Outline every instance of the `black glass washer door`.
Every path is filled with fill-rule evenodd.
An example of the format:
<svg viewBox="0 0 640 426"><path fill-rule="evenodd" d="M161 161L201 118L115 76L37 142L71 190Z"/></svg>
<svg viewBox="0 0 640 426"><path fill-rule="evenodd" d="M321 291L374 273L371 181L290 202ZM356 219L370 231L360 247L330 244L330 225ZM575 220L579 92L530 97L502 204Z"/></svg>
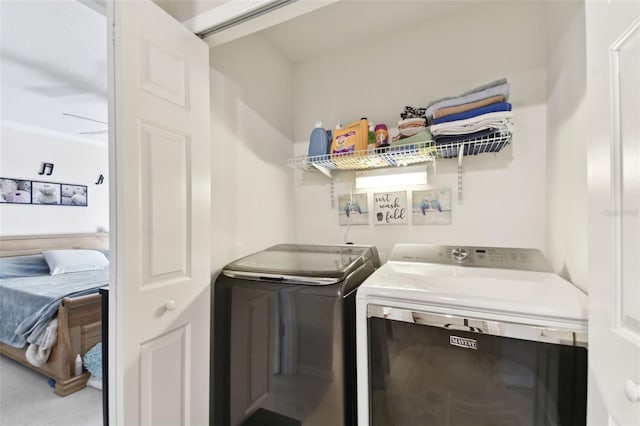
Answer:
<svg viewBox="0 0 640 426"><path fill-rule="evenodd" d="M505 426L509 425L526 426L550 425L565 426L582 426L586 424L587 352L586 348L530 341L459 330L452 330L407 322L371 317L368 322L370 419L373 426Z"/></svg>

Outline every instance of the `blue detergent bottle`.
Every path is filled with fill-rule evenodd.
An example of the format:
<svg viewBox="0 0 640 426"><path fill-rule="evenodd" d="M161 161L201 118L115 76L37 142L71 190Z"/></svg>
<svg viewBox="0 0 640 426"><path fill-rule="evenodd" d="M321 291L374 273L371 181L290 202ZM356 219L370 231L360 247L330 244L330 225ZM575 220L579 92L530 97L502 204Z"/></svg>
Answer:
<svg viewBox="0 0 640 426"><path fill-rule="evenodd" d="M330 143L328 133L323 127L322 122L318 121L317 120L315 128L311 131L308 153L309 156L314 156L325 155L329 153Z"/></svg>

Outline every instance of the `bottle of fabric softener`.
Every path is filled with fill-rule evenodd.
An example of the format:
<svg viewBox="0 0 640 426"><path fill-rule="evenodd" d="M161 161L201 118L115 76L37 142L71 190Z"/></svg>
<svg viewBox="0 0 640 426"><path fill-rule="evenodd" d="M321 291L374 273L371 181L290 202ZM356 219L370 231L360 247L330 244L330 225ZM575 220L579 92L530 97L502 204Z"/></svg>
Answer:
<svg viewBox="0 0 640 426"><path fill-rule="evenodd" d="M318 121L317 120L315 128L311 131L308 155L313 156L324 155L328 154L330 145L328 133L323 127L322 122Z"/></svg>

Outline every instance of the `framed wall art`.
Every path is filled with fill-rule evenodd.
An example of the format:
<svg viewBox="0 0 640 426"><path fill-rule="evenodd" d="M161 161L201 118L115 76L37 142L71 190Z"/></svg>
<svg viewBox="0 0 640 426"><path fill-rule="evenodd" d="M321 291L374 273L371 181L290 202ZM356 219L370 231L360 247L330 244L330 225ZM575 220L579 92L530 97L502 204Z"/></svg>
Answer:
<svg viewBox="0 0 640 426"><path fill-rule="evenodd" d="M412 223L415 225L445 225L451 223L451 192L448 187L443 189L437 189L412 192Z"/></svg>
<svg viewBox="0 0 640 426"><path fill-rule="evenodd" d="M50 205L77 206L84 207L88 206L88 187L84 185L62 183L42 181L37 181L9 178L0 178L0 203L15 204Z"/></svg>
<svg viewBox="0 0 640 426"><path fill-rule="evenodd" d="M397 192L382 192L374 194L374 206L375 224L379 225L408 224L407 201L407 195L406 191L399 191Z"/></svg>
<svg viewBox="0 0 640 426"><path fill-rule="evenodd" d="M25 180L14 179L0 178L0 203L23 204L31 204L31 181Z"/></svg>
<svg viewBox="0 0 640 426"><path fill-rule="evenodd" d="M341 226L354 225L367 225L369 222L368 201L366 192L361 194L352 194L354 195L347 194L338 196L338 203L339 225Z"/></svg>
<svg viewBox="0 0 640 426"><path fill-rule="evenodd" d="M61 205L61 185L57 183L34 181L32 181L32 204Z"/></svg>

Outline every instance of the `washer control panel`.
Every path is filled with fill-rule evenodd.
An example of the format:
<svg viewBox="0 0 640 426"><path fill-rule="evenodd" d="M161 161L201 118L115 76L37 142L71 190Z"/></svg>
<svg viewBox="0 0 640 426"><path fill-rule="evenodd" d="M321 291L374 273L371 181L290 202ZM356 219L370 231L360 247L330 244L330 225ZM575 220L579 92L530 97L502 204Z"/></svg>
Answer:
<svg viewBox="0 0 640 426"><path fill-rule="evenodd" d="M474 267L484 267L545 272L552 272L541 250L533 249L494 247L425 245L417 244L397 244L391 253L390 260L427 263L447 264Z"/></svg>

